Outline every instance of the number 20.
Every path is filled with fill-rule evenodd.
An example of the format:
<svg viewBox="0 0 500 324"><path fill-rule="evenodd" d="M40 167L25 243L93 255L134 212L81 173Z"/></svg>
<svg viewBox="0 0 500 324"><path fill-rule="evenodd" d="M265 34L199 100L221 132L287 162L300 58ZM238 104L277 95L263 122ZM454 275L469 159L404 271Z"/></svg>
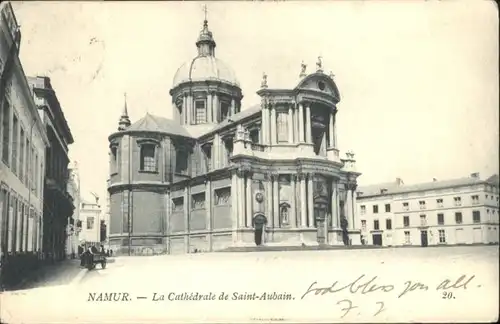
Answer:
<svg viewBox="0 0 500 324"><path fill-rule="evenodd" d="M450 299L454 298L453 293L451 292L443 292L442 300L443 299Z"/></svg>

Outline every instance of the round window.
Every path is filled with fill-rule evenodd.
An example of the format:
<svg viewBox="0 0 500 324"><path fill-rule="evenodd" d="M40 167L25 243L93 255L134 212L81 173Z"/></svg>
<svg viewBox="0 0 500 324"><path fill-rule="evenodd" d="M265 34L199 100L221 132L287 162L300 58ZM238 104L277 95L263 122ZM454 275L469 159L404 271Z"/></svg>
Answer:
<svg viewBox="0 0 500 324"><path fill-rule="evenodd" d="M317 83L319 84L318 85L319 89L323 91L325 88L325 83L321 81Z"/></svg>

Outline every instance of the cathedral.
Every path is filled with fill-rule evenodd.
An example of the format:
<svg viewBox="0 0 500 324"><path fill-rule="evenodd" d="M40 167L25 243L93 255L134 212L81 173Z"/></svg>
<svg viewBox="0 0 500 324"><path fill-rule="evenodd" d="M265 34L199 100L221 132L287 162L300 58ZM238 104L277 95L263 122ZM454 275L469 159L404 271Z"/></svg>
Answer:
<svg viewBox="0 0 500 324"><path fill-rule="evenodd" d="M243 108L242 102L243 94L233 70L215 55L216 42L205 18L202 29L196 42L197 55L178 68L170 90L172 101L173 119L148 114L133 123L129 119L126 101L118 125L118 130L109 136L110 176L108 187L110 198L110 248L118 255L139 255L211 252L237 246L265 246L360 245L360 222L355 210L357 177L353 152L348 152L341 159L337 145L336 124L340 95L332 75L325 75L320 56L313 71L308 74L305 63L298 69L296 80L291 80L288 88L274 88L264 73L259 90L260 103Z"/></svg>

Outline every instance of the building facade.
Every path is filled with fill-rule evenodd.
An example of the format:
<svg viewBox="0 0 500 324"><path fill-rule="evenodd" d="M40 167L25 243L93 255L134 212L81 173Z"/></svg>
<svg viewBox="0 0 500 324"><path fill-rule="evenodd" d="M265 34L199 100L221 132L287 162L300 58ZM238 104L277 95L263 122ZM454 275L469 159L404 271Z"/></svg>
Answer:
<svg viewBox="0 0 500 324"><path fill-rule="evenodd" d="M265 73L258 93L262 101L258 104L242 110L243 95L234 71L215 55L215 40L206 20L196 42L198 54L178 69L170 91L174 113L173 120L148 114L132 124L128 116L126 102L119 123L118 131L110 135L110 178L108 189L110 196L110 248L121 254L184 253L219 250L230 246L261 245L274 245L361 244L356 211L356 180L360 173L356 172L354 154L348 153L345 160L340 158L336 135L337 106L340 96L332 75L325 75L320 57L313 72L308 73L304 64L297 71L297 77L286 86L269 84Z"/></svg>
<svg viewBox="0 0 500 324"><path fill-rule="evenodd" d="M42 77L29 77L28 79L34 93L35 101L37 105L39 113L43 121L50 146L46 149L45 159L46 171L45 169L44 198L44 211L43 236L44 240L43 245L44 258L54 261L63 260L66 256L66 244L68 219L73 215L74 204L73 199L67 190L67 185L69 177L69 160L68 153L69 145L73 143L73 138L69 127L56 94L53 88L49 77Z"/></svg>
<svg viewBox="0 0 500 324"><path fill-rule="evenodd" d="M67 188L67 191L73 199L73 204L77 207L73 209L73 214L68 220L67 229L66 256L72 258L78 255L78 247L80 243L80 233L82 229L82 222L80 218L80 179L78 169L78 165L76 161L74 161L69 169L69 176Z"/></svg>
<svg viewBox="0 0 500 324"><path fill-rule="evenodd" d="M80 215L82 222L82 230L80 234L80 243L89 244L95 244L100 243L100 226L102 218L102 211L101 206L98 201L98 199L95 200L97 201L93 202L86 200L82 200L80 207Z"/></svg>
<svg viewBox="0 0 500 324"><path fill-rule="evenodd" d="M362 238L365 244L387 246L395 246L414 245L418 246L439 245L470 244L499 244L499 184L498 175L491 176L487 179L480 179L479 174L475 173L468 177L457 179L439 181L435 179L431 182L412 185L406 185L399 179L395 182L363 187L359 187L357 193L357 206L360 217Z"/></svg>
<svg viewBox="0 0 500 324"><path fill-rule="evenodd" d="M1 270L3 279L8 281L16 279L11 276L18 277L37 266L42 248L43 199L44 165L46 148L49 144L47 136L18 55L20 43L20 31L10 3L3 1L0 6L0 157L0 240Z"/></svg>

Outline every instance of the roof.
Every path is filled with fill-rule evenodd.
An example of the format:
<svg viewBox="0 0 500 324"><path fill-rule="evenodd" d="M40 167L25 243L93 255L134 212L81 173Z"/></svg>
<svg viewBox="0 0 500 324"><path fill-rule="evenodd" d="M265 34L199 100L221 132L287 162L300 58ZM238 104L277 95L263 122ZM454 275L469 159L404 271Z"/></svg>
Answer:
<svg viewBox="0 0 500 324"><path fill-rule="evenodd" d="M405 193L412 192L421 191L442 189L454 187L460 187L487 183L493 183L489 180L497 180L496 184L498 184L498 175L494 175L486 180L483 180L478 177L465 177L456 179L436 181L422 183L410 185L397 185L397 182L378 184L367 186L359 187L357 191L363 193L359 198L370 196L381 195L381 189L388 189L385 193L386 195L391 194Z"/></svg>
<svg viewBox="0 0 500 324"><path fill-rule="evenodd" d="M208 132L208 133L212 133L217 131L225 127L236 123L239 122L244 119L251 116L256 113L261 111L261 106L262 105L259 104L251 106L248 108L243 110L238 113L231 116L215 126L215 127Z"/></svg>
<svg viewBox="0 0 500 324"><path fill-rule="evenodd" d="M140 119L127 128L125 131L140 131L155 132L166 133L171 135L175 135L192 138L192 137L186 129L181 125L175 121L170 119L153 115L147 113L144 117Z"/></svg>
<svg viewBox="0 0 500 324"><path fill-rule="evenodd" d="M222 81L239 87L239 83L232 68L221 60L211 55L203 56L199 55L193 59L181 65L174 76L172 88L174 88L180 84L185 82L204 81L211 80L218 81Z"/></svg>

